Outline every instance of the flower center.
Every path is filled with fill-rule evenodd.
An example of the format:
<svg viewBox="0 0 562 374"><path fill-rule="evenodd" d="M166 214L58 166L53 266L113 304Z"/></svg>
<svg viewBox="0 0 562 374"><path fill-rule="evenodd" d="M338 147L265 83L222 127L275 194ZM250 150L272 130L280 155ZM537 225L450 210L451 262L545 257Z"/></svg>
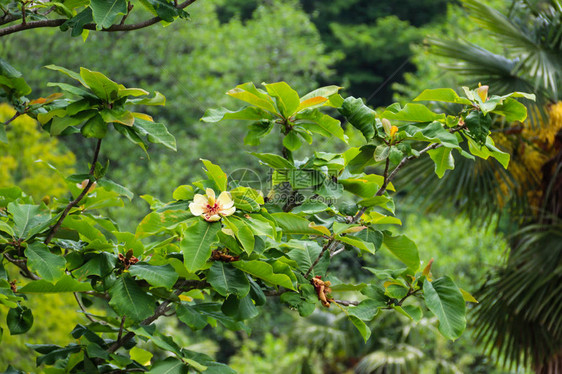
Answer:
<svg viewBox="0 0 562 374"><path fill-rule="evenodd" d="M219 206L218 202L212 206L208 204L207 205L206 209L208 214L212 215L216 214L220 210L220 206Z"/></svg>

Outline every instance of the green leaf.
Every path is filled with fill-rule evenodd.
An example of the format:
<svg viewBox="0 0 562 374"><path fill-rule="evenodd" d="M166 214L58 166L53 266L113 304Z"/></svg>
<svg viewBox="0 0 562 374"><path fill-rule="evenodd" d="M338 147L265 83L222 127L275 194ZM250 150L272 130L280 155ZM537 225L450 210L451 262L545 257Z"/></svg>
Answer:
<svg viewBox="0 0 562 374"><path fill-rule="evenodd" d="M235 217L223 217L223 221L227 226L227 227L233 231L235 236L240 242L246 253L249 254L254 250L255 242L254 234L248 225L246 225L244 221Z"/></svg>
<svg viewBox="0 0 562 374"><path fill-rule="evenodd" d="M78 125L85 121L86 121L93 117L97 114L95 110L87 110L78 113L72 116L67 116L61 117L55 116L52 121L50 128L50 134L54 136L59 135L65 130L69 127Z"/></svg>
<svg viewBox="0 0 562 374"><path fill-rule="evenodd" d="M15 202L10 202L7 207L8 212L12 215L14 223L13 231L16 237L24 239L28 238L38 233L47 228L51 217L49 211L43 207L38 205L21 205Z"/></svg>
<svg viewBox="0 0 562 374"><path fill-rule="evenodd" d="M32 312L29 308L24 306L10 309L7 314L7 318L6 323L11 335L15 335L22 334L26 333L32 327L34 319Z"/></svg>
<svg viewBox="0 0 562 374"><path fill-rule="evenodd" d="M381 144L376 147L373 155L374 159L376 162L380 162L385 160L389 157L391 148L387 145L385 144Z"/></svg>
<svg viewBox="0 0 562 374"><path fill-rule="evenodd" d="M439 330L443 336L449 339L454 340L460 336L466 327L466 308L462 293L455 284L449 277L443 277L430 282L425 278L423 287L424 297L426 306L436 315L439 320Z"/></svg>
<svg viewBox="0 0 562 374"><path fill-rule="evenodd" d="M168 264L159 266L138 263L131 266L129 269L130 274L137 278L146 280L150 284L155 287L164 287L168 289L172 288L178 279L178 275L172 266Z"/></svg>
<svg viewBox="0 0 562 374"><path fill-rule="evenodd" d="M421 104L412 103L408 103L402 109L398 110L395 108L385 110L381 115L381 118L385 118L391 120L395 120L411 122L430 122L435 121L444 120L446 116L445 114L439 114L435 113L428 109L425 105Z"/></svg>
<svg viewBox="0 0 562 374"><path fill-rule="evenodd" d="M362 240L359 238L351 236L345 236L337 235L336 238L339 241L348 244L368 253L374 254L376 250L374 244L370 242L366 242Z"/></svg>
<svg viewBox="0 0 562 374"><path fill-rule="evenodd" d="M257 153L253 152L249 153L257 158L263 163L275 169L295 169L295 166L291 162L284 158L280 156L275 154L265 153Z"/></svg>
<svg viewBox="0 0 562 374"><path fill-rule="evenodd" d="M120 276L108 291L111 297L109 304L119 316L125 316L130 320L137 322L144 320L153 314L155 309L155 299L140 288L132 278L127 276Z"/></svg>
<svg viewBox="0 0 562 374"><path fill-rule="evenodd" d="M469 134L474 140L480 144L484 144L489 133L492 122L490 115L477 110L472 110L466 117L464 121L466 126L469 130Z"/></svg>
<svg viewBox="0 0 562 374"><path fill-rule="evenodd" d="M359 331L365 342L369 339L371 335L371 331L367 325L360 319L354 315L348 314L349 319L357 329Z"/></svg>
<svg viewBox="0 0 562 374"><path fill-rule="evenodd" d="M45 68L63 73L64 74L71 78L76 80L83 84L85 87L86 85L81 76L77 73L63 67L51 64L52 65L46 65Z"/></svg>
<svg viewBox="0 0 562 374"><path fill-rule="evenodd" d="M352 97L347 97L344 101L339 111L349 122L351 125L360 130L367 141L373 138L376 132L375 127L376 112L365 105L361 99Z"/></svg>
<svg viewBox="0 0 562 374"><path fill-rule="evenodd" d="M95 71L91 71L82 67L80 69L80 76L85 84L93 91L95 95L106 102L111 102L118 99L119 85L115 82L111 80L101 73ZM110 3L113 4L122 3L126 9L126 4L125 0L96 0L91 2L91 6L99 4L106 4ZM96 20L96 12L94 8L94 20ZM98 22L97 26L99 26Z"/></svg>
<svg viewBox="0 0 562 374"><path fill-rule="evenodd" d="M186 229L183 233L183 238L180 243L180 248L183 254L184 259L184 263L188 271L193 272L202 269L211 255L211 245L216 241L216 237L221 228L221 224L216 222L214 223L210 223L203 220L198 220L197 222Z"/></svg>
<svg viewBox="0 0 562 374"><path fill-rule="evenodd" d="M245 272L257 278L259 278L269 283L274 285L278 285L296 291L290 279L287 275L283 274L275 274L271 265L262 261L254 260L252 261L236 261L231 263L232 266Z"/></svg>
<svg viewBox="0 0 562 374"><path fill-rule="evenodd" d="M127 197L130 201L134 196L134 194L130 190L123 186L118 184L115 182L107 178L103 177L103 178L97 180L98 185L103 188L109 191L112 191L118 193L118 194Z"/></svg>
<svg viewBox="0 0 562 374"><path fill-rule="evenodd" d="M258 121L264 119L270 119L272 118L271 114L264 110L259 108L253 107L244 107L240 109L235 111L231 111L225 108L213 109L208 109L205 113L201 120L201 121L211 123L218 122L225 119L244 120L251 120Z"/></svg>
<svg viewBox="0 0 562 374"><path fill-rule="evenodd" d="M28 266L31 270L36 272L44 279L51 282L60 279L64 274L66 263L66 259L62 256L56 255L51 253L46 245L40 242L35 242L28 245L28 246L24 252L27 259Z"/></svg>
<svg viewBox="0 0 562 374"><path fill-rule="evenodd" d="M84 137L101 139L104 138L107 133L107 125L103 119L98 113L86 121L86 122L81 129L81 132Z"/></svg>
<svg viewBox="0 0 562 374"><path fill-rule="evenodd" d="M323 226L317 226L315 229L315 225L311 222L304 218L291 213L284 213L280 212L278 213L274 213L271 215L275 220L278 225L282 228L285 234L289 234L318 235L325 234L327 229Z"/></svg>
<svg viewBox="0 0 562 374"><path fill-rule="evenodd" d="M299 270L303 273L306 273L320 254L322 249L319 244L314 241L300 241L292 240L287 243L288 247L293 249L286 254L291 259L297 262ZM322 259L312 270L311 276L324 275L328 263Z"/></svg>
<svg viewBox="0 0 562 374"><path fill-rule="evenodd" d="M88 7L81 11L73 17L65 21L60 27L61 31L66 31L70 28L72 29L71 34L72 37L76 37L81 35L83 33L85 25L93 22L92 8Z"/></svg>
<svg viewBox="0 0 562 374"><path fill-rule="evenodd" d="M33 281L18 289L18 292L23 293L53 293L76 292L84 292L93 290L90 283L82 283L68 275L64 275L63 277L54 284L42 279L42 280Z"/></svg>
<svg viewBox="0 0 562 374"><path fill-rule="evenodd" d="M3 86L13 90L16 97L19 97L27 95L32 91L29 85L25 81L21 73L12 66L2 59L0 59L0 87Z"/></svg>
<svg viewBox="0 0 562 374"><path fill-rule="evenodd" d="M277 113L276 109L271 98L267 94L260 90L255 87L253 83L249 82L237 86L226 93L230 96L246 102L252 105L267 111L273 114Z"/></svg>
<svg viewBox="0 0 562 374"><path fill-rule="evenodd" d="M328 138L334 136L346 143L347 143L347 137L344 133L342 126L340 125L340 121L332 117L321 112L317 109L313 109L309 110L305 110L299 113L295 117L295 123L307 130Z"/></svg>
<svg viewBox="0 0 562 374"><path fill-rule="evenodd" d="M502 151L495 147L494 143L491 137L488 136L484 145L481 146L474 141L470 138L467 139L470 153L474 155L483 159L488 159L490 156L494 158L506 169L508 167L510 159L510 154Z"/></svg>
<svg viewBox="0 0 562 374"><path fill-rule="evenodd" d="M402 262L410 269L416 271L419 269L420 263L419 253L416 244L405 235L391 236L385 233L383 242L386 247L395 256Z"/></svg>
<svg viewBox="0 0 562 374"><path fill-rule="evenodd" d="M302 144L300 139L296 131L290 131L283 139L283 146L289 150L290 152L295 151L300 148Z"/></svg>
<svg viewBox="0 0 562 374"><path fill-rule="evenodd" d="M454 159L451 153L452 149L444 147L439 147L428 151L429 155L434 162L435 166L435 173L437 174L438 178L442 178L446 170L454 170Z"/></svg>
<svg viewBox="0 0 562 374"><path fill-rule="evenodd" d="M265 88L270 95L276 99L276 103L279 110L282 115L286 118L288 118L293 115L299 106L300 105L300 101L298 93L294 90L285 82L276 82L278 83L265 84Z"/></svg>
<svg viewBox="0 0 562 374"><path fill-rule="evenodd" d="M225 172L218 166L207 160L201 159L206 168L205 173L209 179L214 181L216 186L221 192L226 191L227 187L227 176Z"/></svg>
<svg viewBox="0 0 562 374"><path fill-rule="evenodd" d="M96 24L96 29L98 30L105 29L111 27L114 22L119 15L125 15L127 12L127 4L125 0L91 0L89 5L92 10L93 15L93 19ZM97 92L96 94L101 98L104 96L99 96Z"/></svg>
<svg viewBox="0 0 562 374"><path fill-rule="evenodd" d="M439 143L448 148L460 149L457 137L444 128L441 122L436 121L426 125L411 125L401 126L399 135L403 130L406 134L407 138L417 140L426 141L434 143Z"/></svg>
<svg viewBox="0 0 562 374"><path fill-rule="evenodd" d="M208 324L207 318L203 316L194 310L188 305L186 303L182 303L176 306L176 311L178 319L193 329L196 330L202 329L204 327Z"/></svg>
<svg viewBox="0 0 562 374"><path fill-rule="evenodd" d="M163 20L167 22L173 22L175 17L186 17L187 13L182 9L176 8L173 3L166 0L141 0L141 3L151 12L159 17Z"/></svg>
<svg viewBox="0 0 562 374"><path fill-rule="evenodd" d="M147 136L147 140L152 143L161 144L166 147L172 150L176 151L176 140L174 136L169 133L165 125L161 123L153 122L142 119L137 117L134 120L133 128L142 136Z"/></svg>
<svg viewBox="0 0 562 374"><path fill-rule="evenodd" d="M507 122L513 122L518 121L523 122L527 117L527 110L526 106L516 100L511 98L507 98L502 104L496 106L491 112L497 114L504 116Z"/></svg>
<svg viewBox="0 0 562 374"><path fill-rule="evenodd" d="M188 374L188 367L185 363L178 359L173 357L169 357L164 360L156 362L146 374Z"/></svg>
<svg viewBox="0 0 562 374"><path fill-rule="evenodd" d="M433 101L455 103L467 105L471 105L472 103L469 99L459 97L453 89L449 88L439 88L435 89L426 89L417 97L412 101Z"/></svg>
<svg viewBox="0 0 562 374"><path fill-rule="evenodd" d="M234 295L239 298L245 297L250 292L250 284L245 274L244 273L228 264L219 261L215 261L207 274L207 280L216 291L223 296Z"/></svg>
<svg viewBox="0 0 562 374"><path fill-rule="evenodd" d="M157 91L155 91L155 96L151 98L129 99L128 99L126 103L128 104L137 105L148 105L150 106L165 105L166 101L166 99L164 95Z"/></svg>

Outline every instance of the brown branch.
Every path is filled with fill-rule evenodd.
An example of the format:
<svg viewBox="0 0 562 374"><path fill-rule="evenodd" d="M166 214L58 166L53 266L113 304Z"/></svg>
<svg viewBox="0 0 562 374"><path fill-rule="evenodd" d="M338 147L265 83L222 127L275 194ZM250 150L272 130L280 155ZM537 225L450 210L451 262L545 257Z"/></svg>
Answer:
<svg viewBox="0 0 562 374"><path fill-rule="evenodd" d="M52 20L43 20L30 22L23 24L23 23L10 26L0 29L0 37L14 33L30 29L46 27L58 27L65 23L69 19L56 19ZM108 28L97 31L111 32L124 31L132 31L148 27L162 21L162 18L158 17L154 17L135 24L115 24ZM175 8L179 9L183 9L196 1L197 0L187 0ZM87 24L82 28L89 30L96 30L96 24ZM3 24L19 19L16 17L7 22L2 20Z"/></svg>
<svg viewBox="0 0 562 374"><path fill-rule="evenodd" d="M77 198L70 202L66 207L62 213L61 216L55 224L51 229L44 242L45 244L49 244L54 237L56 233L61 227L62 223L69 213L71 209L79 203L84 197L88 192L91 187L95 181L93 177L95 168L98 158L100 150L102 139L99 139L97 143L95 148L93 160L89 171L89 175L88 182Z"/></svg>
<svg viewBox="0 0 562 374"><path fill-rule="evenodd" d="M27 260L25 259L15 259L6 253L3 253L4 257L11 263L15 265L22 270L22 271L26 277L33 280L37 280L41 279L41 278L34 274L27 266Z"/></svg>
<svg viewBox="0 0 562 374"><path fill-rule="evenodd" d="M76 300L79 307L84 314L86 318L92 322L97 323L104 325L106 325L108 324L104 321L94 319L87 311L81 300L79 299L78 292L73 292L75 299Z"/></svg>
<svg viewBox="0 0 562 374"><path fill-rule="evenodd" d="M356 306L360 303L357 301L353 301L339 300L333 299L329 301L331 301L337 304L345 306Z"/></svg>
<svg viewBox="0 0 562 374"><path fill-rule="evenodd" d="M170 304L174 301L170 300L164 300L156 309L153 315L147 318L140 323L141 326L145 326L149 325L161 316L166 314L171 308ZM205 287L208 283L204 281L200 281L186 280L177 283L178 288L174 291L174 295L178 296L182 293L188 290L200 288ZM121 338L116 341L106 350L110 353L114 353L136 335L134 332L129 332Z"/></svg>
<svg viewBox="0 0 562 374"><path fill-rule="evenodd" d="M16 112L10 119L5 122L4 123L5 126L8 126L10 123L24 113Z"/></svg>

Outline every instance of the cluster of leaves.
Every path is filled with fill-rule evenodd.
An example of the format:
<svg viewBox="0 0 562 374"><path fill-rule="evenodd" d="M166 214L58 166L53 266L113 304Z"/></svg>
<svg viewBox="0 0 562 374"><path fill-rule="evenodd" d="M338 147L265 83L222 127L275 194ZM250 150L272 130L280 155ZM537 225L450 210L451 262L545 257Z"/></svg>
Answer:
<svg viewBox="0 0 562 374"><path fill-rule="evenodd" d="M124 24L137 2L122 0L100 0L65 2L32 0L28 1L17 0L15 1L5 0L0 3L0 9L4 12L0 18L0 25L13 24L0 29L0 35L5 35L32 28L43 27L60 27L61 31L71 30L71 35L87 38L89 30L118 31L127 31L149 26L160 21L167 23L173 22L177 18L188 18L188 13L183 9L194 1L188 0L181 4L165 0L153 0L139 1L138 4L146 11L152 14L154 18L135 24Z"/></svg>
<svg viewBox="0 0 562 374"><path fill-rule="evenodd" d="M176 142L163 125L144 114L129 110L130 106L163 104L163 97L130 98L149 95L145 90L121 86L102 74L82 68L79 74L57 66L50 66L78 81L82 87L55 83L70 99L57 95L32 101L16 97L28 114L34 115L53 136L77 132L97 140L89 173L67 177L73 198L36 204L17 187L0 190L0 249L3 263L17 266L29 283L14 283L0 267L0 302L10 308L6 318L10 334L25 334L33 325L33 314L24 301L27 293L73 292L89 324L78 324L70 333L77 341L64 347L55 345L30 345L39 355L36 364L49 366L52 373L62 372L148 370L152 373L186 372L225 373L234 371L204 354L186 350L156 328L154 320L171 313L193 330L220 324L229 329L250 331L244 321L257 317L268 296L276 297L303 316L311 315L318 306L339 308L367 341L371 333L367 323L383 310L395 310L417 322L427 309L439 319L439 331L449 339L457 339L465 328L465 301L475 301L470 295L457 287L450 277L433 278L430 261L422 269L418 248L406 235L393 234L387 225L401 223L394 215L392 179L404 164L428 152L435 163L438 176L453 166L451 151L456 148L464 157L494 157L507 164L508 156L496 149L488 135L487 116L490 111L524 120L525 109L509 96L488 98L479 90L466 90L467 99L448 89L426 90L416 100L452 101L465 106L458 117L435 113L422 104L393 105L376 114L359 99L341 97L336 86L322 87L301 97L285 82L265 84L265 91L248 82L228 91L229 95L250 105L238 110L210 109L202 119L212 123L226 118L252 121L245 141L254 146L277 127L283 138L283 154L252 153L260 162L272 169L272 185L267 194L236 182L231 190L227 175L219 166L202 159L207 178L175 189L172 202L162 202L150 196L143 196L153 210L139 223L134 233L120 231L116 224L99 213L100 208L122 205L121 196L132 197L130 191L105 177L109 165L98 162L102 140L107 136L110 125L127 139L145 149L144 135L151 141L172 148ZM357 251L358 255L371 256L384 245L405 267L398 269L364 269L375 276L367 283L355 284L330 274L330 265L342 251ZM292 155L305 142L311 144L316 136L335 137L347 143L339 120L323 112L333 107L365 136L365 146L348 148L343 154L317 152L302 161ZM149 341L170 356L162 361L138 346L141 341ZM365 167L379 162L385 166L383 175L365 173ZM104 316L87 311L92 305L108 309ZM351 206L338 203L344 195L355 201ZM469 154L458 145L466 139L470 143ZM337 295L353 296L352 300L336 300ZM194 205L210 213L200 215ZM427 147L415 150L422 143Z"/></svg>

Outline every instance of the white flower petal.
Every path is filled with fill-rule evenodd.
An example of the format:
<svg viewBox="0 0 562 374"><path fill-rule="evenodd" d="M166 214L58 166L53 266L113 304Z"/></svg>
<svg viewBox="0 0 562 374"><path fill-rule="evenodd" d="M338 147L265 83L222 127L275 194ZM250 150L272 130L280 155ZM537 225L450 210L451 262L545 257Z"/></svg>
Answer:
<svg viewBox="0 0 562 374"><path fill-rule="evenodd" d="M193 203L200 205L205 206L208 204L208 200L206 196L199 194L195 194L193 199Z"/></svg>
<svg viewBox="0 0 562 374"><path fill-rule="evenodd" d="M233 205L233 207L226 209L222 209L218 212L222 215L225 216L229 216L233 214L236 210L236 209Z"/></svg>
<svg viewBox="0 0 562 374"><path fill-rule="evenodd" d="M229 193L225 191L222 191L217 200L222 209L227 209L231 208L234 204L234 203L231 198Z"/></svg>
<svg viewBox="0 0 562 374"><path fill-rule="evenodd" d="M206 221L210 222L219 221L221 219L220 215L216 214L209 216L207 213L204 217Z"/></svg>
<svg viewBox="0 0 562 374"><path fill-rule="evenodd" d="M200 204L193 202L189 204L189 209L194 216L199 216L203 214L204 214L205 210L203 206Z"/></svg>

